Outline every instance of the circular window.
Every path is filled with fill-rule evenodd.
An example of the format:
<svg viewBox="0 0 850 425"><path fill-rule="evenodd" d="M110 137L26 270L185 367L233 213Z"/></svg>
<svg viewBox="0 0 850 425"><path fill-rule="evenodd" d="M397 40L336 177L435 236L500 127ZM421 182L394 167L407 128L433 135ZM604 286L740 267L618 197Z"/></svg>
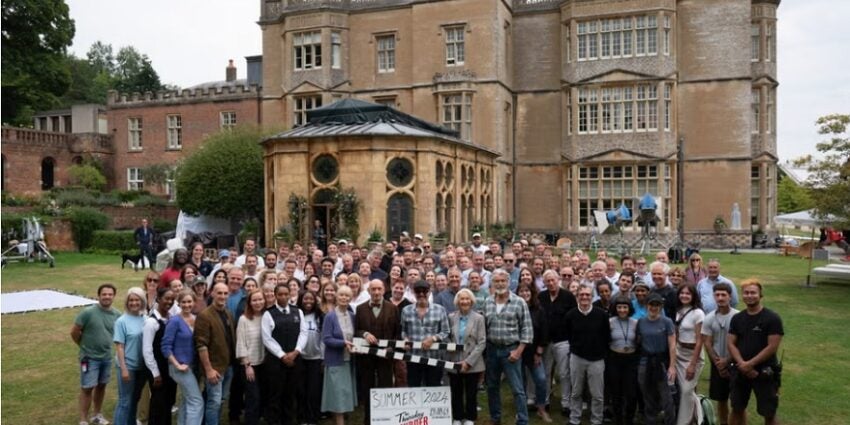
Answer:
<svg viewBox="0 0 850 425"><path fill-rule="evenodd" d="M398 187L405 186L411 182L413 177L413 165L409 160L401 158L392 159L387 166L387 179L392 185Z"/></svg>
<svg viewBox="0 0 850 425"><path fill-rule="evenodd" d="M337 177L339 173L338 161L332 155L321 155L316 158L313 164L312 171L314 177L318 182L327 184L333 182Z"/></svg>

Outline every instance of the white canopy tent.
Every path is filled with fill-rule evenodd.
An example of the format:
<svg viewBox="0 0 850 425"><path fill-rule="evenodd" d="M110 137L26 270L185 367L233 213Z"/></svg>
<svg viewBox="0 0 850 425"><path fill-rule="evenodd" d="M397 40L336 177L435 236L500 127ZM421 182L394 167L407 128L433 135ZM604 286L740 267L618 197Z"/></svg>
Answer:
<svg viewBox="0 0 850 425"><path fill-rule="evenodd" d="M828 216L823 220L819 219L814 216L814 209L774 216L774 224L781 226L804 226L813 228L834 221L833 216Z"/></svg>

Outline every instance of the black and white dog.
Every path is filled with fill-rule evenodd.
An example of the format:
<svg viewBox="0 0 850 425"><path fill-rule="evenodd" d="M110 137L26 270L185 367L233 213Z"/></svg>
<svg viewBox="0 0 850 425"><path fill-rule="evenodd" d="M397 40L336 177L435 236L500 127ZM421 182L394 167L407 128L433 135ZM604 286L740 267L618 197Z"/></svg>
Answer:
<svg viewBox="0 0 850 425"><path fill-rule="evenodd" d="M139 263L141 259L141 254L134 254L136 255L124 253L122 255L122 261L121 266L124 270L126 263L130 262L132 264L134 271L139 271Z"/></svg>

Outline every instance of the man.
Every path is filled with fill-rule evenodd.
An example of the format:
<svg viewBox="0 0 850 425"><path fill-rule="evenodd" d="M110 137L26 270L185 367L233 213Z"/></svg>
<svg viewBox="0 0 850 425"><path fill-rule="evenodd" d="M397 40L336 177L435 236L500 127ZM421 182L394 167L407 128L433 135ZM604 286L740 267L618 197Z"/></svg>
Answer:
<svg viewBox="0 0 850 425"><path fill-rule="evenodd" d="M732 289L728 284L718 283L714 288L714 298L717 309L706 316L701 329L706 354L711 365L709 387L709 398L717 402L717 416L720 424L729 424L729 407L728 402L730 390L730 374L729 365L731 361L727 346L727 340L729 325L732 317L739 312L730 306Z"/></svg>
<svg viewBox="0 0 850 425"><path fill-rule="evenodd" d="M469 270L465 270L462 275L461 287L466 287L469 273L474 270L480 274L482 278L482 282L481 289L488 289L490 284L491 272L484 268L485 262L485 254L476 252L473 255L472 266Z"/></svg>
<svg viewBox="0 0 850 425"><path fill-rule="evenodd" d="M404 340L412 342L421 342L423 350L413 350L411 354L434 358L439 358L439 351L429 351L432 344L446 341L450 332L450 328L446 311L441 305L429 303L430 285L423 280L418 280L413 285L416 302L404 308L401 315L401 335ZM439 386L443 370L437 367L408 362L407 367L408 384L410 387Z"/></svg>
<svg viewBox="0 0 850 425"><path fill-rule="evenodd" d="M635 265L634 260L631 256L627 255L623 255L620 260L620 264L621 274L628 274L633 275L635 272Z"/></svg>
<svg viewBox="0 0 850 425"><path fill-rule="evenodd" d="M501 405L500 386L502 375L505 375L514 399L517 425L528 425L527 399L522 380L522 354L526 345L532 343L533 333L531 317L527 304L518 296L508 291L510 277L503 270L495 270L490 282L495 295L486 299L484 310L487 332L486 359L486 380L491 424L498 425L501 421Z"/></svg>
<svg viewBox="0 0 850 425"><path fill-rule="evenodd" d="M482 237L480 233L474 233L472 236L472 249L474 253L479 253L483 254L489 251L489 246L482 244Z"/></svg>
<svg viewBox="0 0 850 425"><path fill-rule="evenodd" d="M582 283L587 283L594 284L600 280L605 278L605 273L607 266L605 260L597 260L591 264L590 268L586 274L585 278L583 279Z"/></svg>
<svg viewBox="0 0 850 425"><path fill-rule="evenodd" d="M511 244L511 252L516 256L520 256L522 253L523 249L523 245L521 241L516 241Z"/></svg>
<svg viewBox="0 0 850 425"><path fill-rule="evenodd" d="M278 254L274 251L269 251L263 256L264 262L264 268L270 270L277 270L278 260Z"/></svg>
<svg viewBox="0 0 850 425"><path fill-rule="evenodd" d="M399 311L393 303L384 300L385 287L383 281L375 279L368 282L368 290L370 297L370 302L361 304L356 310L354 327L355 336L366 339L369 344L376 345L379 339L398 340L401 335L401 325ZM362 400L368 400L371 388L388 388L393 386L393 360L372 356L356 356L359 379L359 390ZM367 405L364 409L364 425L370 425L370 409Z"/></svg>
<svg viewBox="0 0 850 425"><path fill-rule="evenodd" d="M415 247L422 248L422 245L424 241L424 239L422 235L418 233L414 235L413 242L413 246Z"/></svg>
<svg viewBox="0 0 850 425"><path fill-rule="evenodd" d="M650 289L650 294L657 294L664 299L664 312L665 316L672 319L676 317L676 311L678 299L677 292L675 288L667 283L667 275L669 271L669 264L657 261L651 264L650 268L650 272L652 283Z"/></svg>
<svg viewBox="0 0 850 425"><path fill-rule="evenodd" d="M660 251L656 253L655 257L655 261L661 262L667 264L669 264L669 257L666 251Z"/></svg>
<svg viewBox="0 0 850 425"><path fill-rule="evenodd" d="M342 267L342 260L338 245L333 243L330 243L327 248L327 257L334 261L334 269L337 273ZM344 239L342 241L347 243Z"/></svg>
<svg viewBox="0 0 850 425"><path fill-rule="evenodd" d="M341 256L352 253L351 252L351 247L349 243L344 239L340 239L337 243L339 254Z"/></svg>
<svg viewBox="0 0 850 425"><path fill-rule="evenodd" d="M634 300L634 294L632 293L632 289L634 281L634 274L621 273L619 277L617 285L612 292L612 298L618 296L623 296L631 300Z"/></svg>
<svg viewBox="0 0 850 425"><path fill-rule="evenodd" d="M144 259L147 259L150 269L154 269L155 258L154 255L154 244L155 232L149 227L148 220L145 218L141 220L141 226L135 229L134 236L136 242L139 247L143 267L144 265Z"/></svg>
<svg viewBox="0 0 850 425"><path fill-rule="evenodd" d="M297 387L297 372L300 361L300 354L308 342L309 325L304 319L303 313L300 309L289 305L290 295L288 284L281 282L275 288L276 304L264 312L261 321L261 336L266 352L264 368L269 383L265 409L266 420L268 424L295 425L295 393L293 389Z"/></svg>
<svg viewBox="0 0 850 425"><path fill-rule="evenodd" d="M226 307L229 291L227 285L220 283L214 285L212 289L212 304L197 315L194 328L194 341L205 378L206 397L204 417L206 422L212 424L218 424L223 396L223 387L224 379L235 353L235 326L233 316ZM232 268L242 273L240 269Z"/></svg>
<svg viewBox="0 0 850 425"><path fill-rule="evenodd" d="M234 358L231 365L224 376L222 388L223 395L229 400L229 416L232 422L238 419L243 407L244 383L245 377L242 371L240 363ZM238 318L242 316L246 307L247 301L247 294L242 285L247 274L240 268L234 267L227 271L227 278L228 296L226 302L226 307L232 318ZM244 267L247 269L256 268L257 259L256 255L248 255ZM238 320L234 319L234 330Z"/></svg>
<svg viewBox="0 0 850 425"><path fill-rule="evenodd" d="M651 280L651 276L649 271L647 271L647 261L642 257L637 257L634 259L635 269L634 273L635 275L635 281L641 280L645 283L649 284Z"/></svg>
<svg viewBox="0 0 850 425"><path fill-rule="evenodd" d="M502 254L502 251L500 243L495 241L491 241L488 247L490 252L493 256Z"/></svg>
<svg viewBox="0 0 850 425"><path fill-rule="evenodd" d="M451 268L447 274L447 280L448 284L446 289L440 292L434 297L434 301L446 309L447 313L451 313L457 310L457 308L454 303L455 296L463 285L462 284L461 271L457 268Z"/></svg>
<svg viewBox="0 0 850 425"><path fill-rule="evenodd" d="M303 281L300 279L298 279L297 270L297 264L296 260L288 259L283 263L282 271L288 279L293 278ZM302 275L303 277L303 270Z"/></svg>
<svg viewBox="0 0 850 425"><path fill-rule="evenodd" d="M544 264L544 260L540 257L535 257L531 264L531 269L534 279L534 283L537 288L538 292L542 292L545 288L545 285L543 281Z"/></svg>
<svg viewBox="0 0 850 425"><path fill-rule="evenodd" d="M644 424L656 424L660 410L665 412L664 421L665 425L674 425L676 418L676 411L668 383L675 381L676 377L675 363L676 359L676 340L673 321L662 314L664 300L659 294L650 294L647 299L647 314L638 321L637 332L640 337L640 360L638 366L638 382L644 401ZM641 289L646 286L645 282L640 282L634 286Z"/></svg>
<svg viewBox="0 0 850 425"><path fill-rule="evenodd" d="M249 277L258 280L261 269L259 268L258 261L259 261L257 256L253 254L249 254L245 257L245 261L242 266L242 269L244 272L243 278L247 278Z"/></svg>
<svg viewBox="0 0 850 425"><path fill-rule="evenodd" d="M732 281L724 277L720 273L720 264L718 259L710 259L707 264L707 276L698 282L696 288L701 300L703 308L706 314L716 310L716 305L713 296L713 287L720 282L728 284L732 289L730 304L732 307L736 307L738 303L737 289Z"/></svg>
<svg viewBox="0 0 850 425"><path fill-rule="evenodd" d="M395 255L395 249L393 243L387 242L384 246L384 251L381 260L379 268L388 274L392 265L393 259Z"/></svg>
<svg viewBox="0 0 850 425"><path fill-rule="evenodd" d="M316 245L317 249L318 249L324 252L327 248L327 235L326 235L321 220L315 220L312 234L313 238L312 242Z"/></svg>
<svg viewBox="0 0 850 425"><path fill-rule="evenodd" d="M355 272L354 267L354 260L351 254L345 254L341 255L342 265L341 273L350 274Z"/></svg>
<svg viewBox="0 0 850 425"><path fill-rule="evenodd" d="M304 267L307 263L308 255L304 251L299 251L296 255L296 268L294 273L294 277L303 283L306 279L304 272Z"/></svg>
<svg viewBox="0 0 850 425"><path fill-rule="evenodd" d="M278 248L277 257L277 263L274 268L279 271L283 271L284 267L284 262L289 258L290 248L289 244L285 242L281 242ZM297 252L296 250L292 252Z"/></svg>
<svg viewBox="0 0 850 425"><path fill-rule="evenodd" d="M381 255L380 251L375 250L368 254L367 259L370 266L371 272L369 276L370 281L375 279L385 281L388 277L387 273L380 268L381 262Z"/></svg>
<svg viewBox="0 0 850 425"><path fill-rule="evenodd" d="M730 424L743 425L747 423L746 410L751 392L755 392L758 412L763 417L766 425L777 423L776 416L779 399L778 393L781 377L781 369L776 357L784 332L782 321L779 315L762 305L763 287L757 279L747 279L742 284L742 297L747 309L732 317L727 338L728 350L734 363L731 380L730 397L732 411Z"/></svg>
<svg viewBox="0 0 850 425"><path fill-rule="evenodd" d="M594 286L590 284L582 284L578 291L578 307L569 311L564 318L565 324L565 332L570 343L570 374L572 390L570 409L571 413L569 424L574 425L580 425L582 410L582 398L584 390L584 384L586 379L591 397L591 425L601 425L603 421L603 404L605 360L610 338L610 328L607 311L592 306Z"/></svg>
<svg viewBox="0 0 850 425"><path fill-rule="evenodd" d="M246 259L248 255L256 255L256 240L253 238L247 238L244 243L243 248L243 254L237 257L234 264L237 267L242 267L245 263Z"/></svg>
<svg viewBox="0 0 850 425"><path fill-rule="evenodd" d="M544 352L543 359L547 377L552 376L553 369L560 385L561 393L561 411L564 416L569 417L570 413L571 387L569 363L570 345L564 321L566 314L577 306L576 300L572 293L562 286L555 271L548 271L543 274L546 290L537 295L550 333L550 343Z"/></svg>
<svg viewBox="0 0 850 425"><path fill-rule="evenodd" d="M311 252L311 261L314 266L320 266L322 261L325 257L324 258L324 253L321 249L316 249Z"/></svg>
<svg viewBox="0 0 850 425"><path fill-rule="evenodd" d="M335 269L335 261L328 257L321 260L321 276L333 281L338 273Z"/></svg>
<svg viewBox="0 0 850 425"><path fill-rule="evenodd" d="M79 360L81 375L80 381L81 387L79 398L79 409L80 425L96 424L101 425L109 424L101 413L106 386L110 379L114 325L120 314L112 305L116 291L115 286L107 283L99 286L97 290L98 303L85 308L78 314L70 331L71 338L79 347ZM92 407L93 416L89 417L89 411Z"/></svg>
<svg viewBox="0 0 850 425"><path fill-rule="evenodd" d="M616 259L612 258L608 258L606 261L606 270L604 276L605 279L610 283L612 287L616 286L619 279L620 274L617 270L617 263Z"/></svg>
<svg viewBox="0 0 850 425"><path fill-rule="evenodd" d="M406 285L404 297L413 304L416 304L417 300L417 297L414 290L414 284L420 280L421 280L421 274L419 270L414 268L411 268L405 272L405 279ZM429 302L433 302L433 293L429 297Z"/></svg>
<svg viewBox="0 0 850 425"><path fill-rule="evenodd" d="M503 257L504 264L501 268L507 273L509 274L510 283L509 286L511 292L515 293L518 287L520 270L516 265L516 261L517 257L513 252L506 252Z"/></svg>
<svg viewBox="0 0 850 425"><path fill-rule="evenodd" d="M566 290L569 290L569 286L576 277L574 269L570 266L565 266L560 268L560 287Z"/></svg>
<svg viewBox="0 0 850 425"><path fill-rule="evenodd" d="M605 262L608 258L607 250L601 249L597 251L596 256L596 261L601 261Z"/></svg>

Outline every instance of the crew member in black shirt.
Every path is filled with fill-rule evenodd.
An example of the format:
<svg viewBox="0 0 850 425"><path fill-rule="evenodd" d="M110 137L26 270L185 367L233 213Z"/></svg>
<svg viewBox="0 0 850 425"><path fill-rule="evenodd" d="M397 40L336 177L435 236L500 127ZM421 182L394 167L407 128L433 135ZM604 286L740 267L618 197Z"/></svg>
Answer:
<svg viewBox="0 0 850 425"><path fill-rule="evenodd" d="M537 295L549 329L550 342L544 351L543 359L547 376L551 376L553 367L555 367L561 390L561 401L562 415L569 417L570 395L569 358L570 344L567 338L564 320L566 313L573 309L577 306L576 300L572 293L561 287L558 274L553 270L548 270L542 274L546 290Z"/></svg>

